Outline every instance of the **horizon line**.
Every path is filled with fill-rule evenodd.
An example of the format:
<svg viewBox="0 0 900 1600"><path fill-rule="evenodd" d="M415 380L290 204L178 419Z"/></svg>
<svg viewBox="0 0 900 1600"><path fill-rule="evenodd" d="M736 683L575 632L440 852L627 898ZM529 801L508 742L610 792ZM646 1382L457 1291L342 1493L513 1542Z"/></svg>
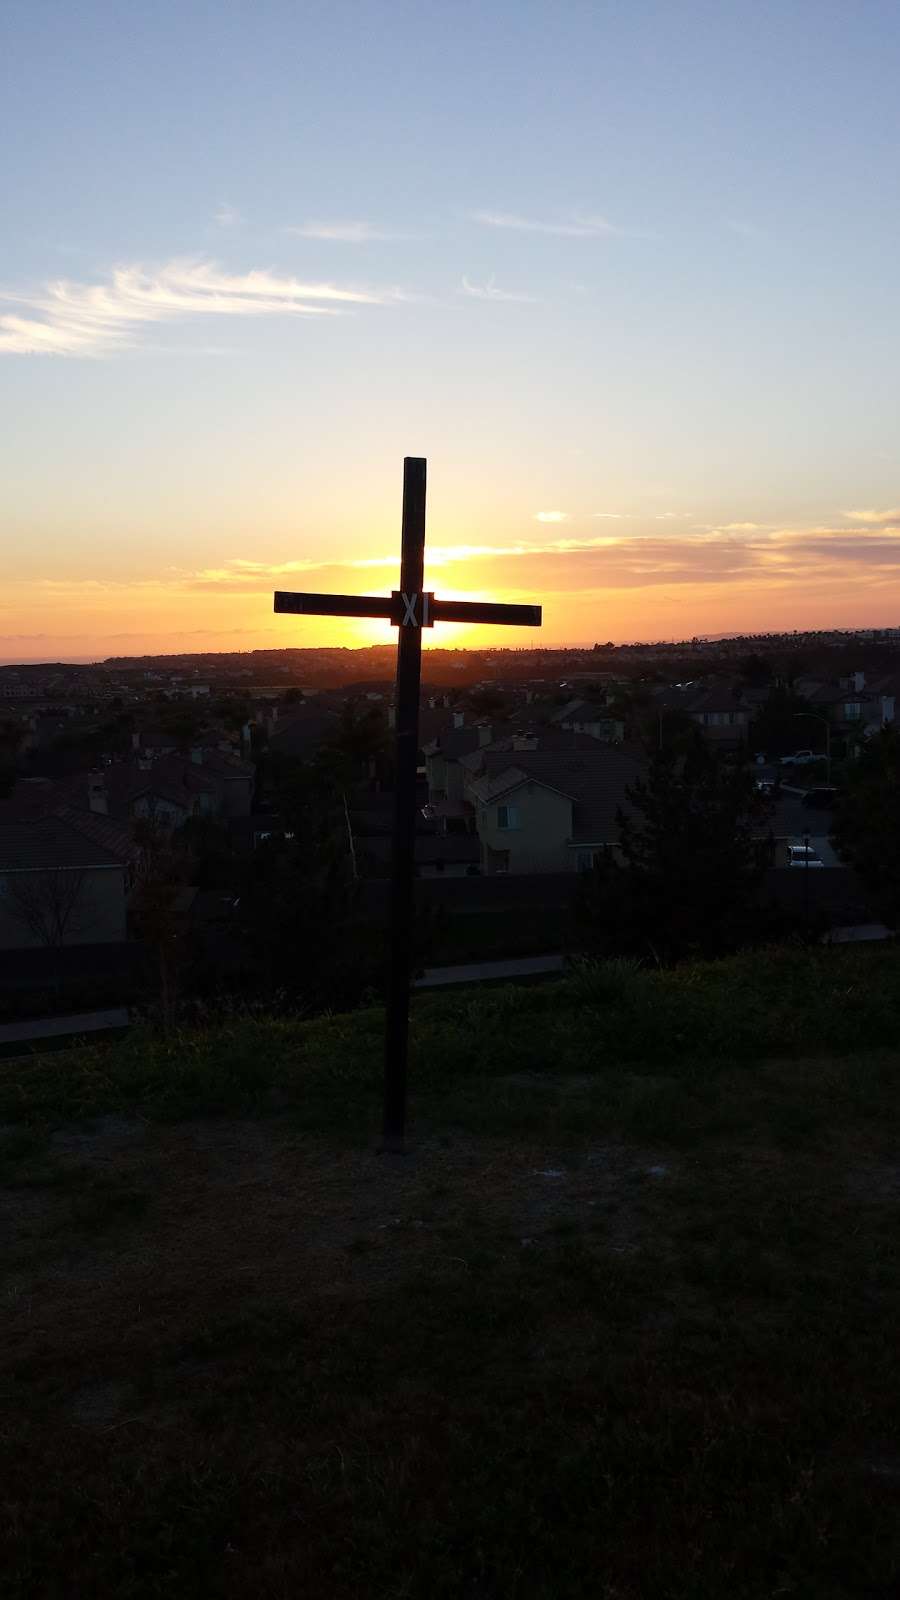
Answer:
<svg viewBox="0 0 900 1600"><path fill-rule="evenodd" d="M258 654L319 653L324 650L358 653L395 649L393 640L362 645L258 646L245 649L145 651L134 655L112 654L105 657L82 656L38 657L0 660L0 671L19 667L62 666L103 667L110 661L176 660L186 657L218 657L249 656ZM740 630L696 634L689 637L648 639L635 638L611 643L611 649L652 649L689 647L694 644L747 640L814 638L837 634L850 638L872 633L900 633L900 622L847 627L839 626L758 631ZM436 642L423 646L425 654L440 650L456 654L493 652L511 654L606 650L610 646L596 640L589 642L517 645L443 645Z"/></svg>

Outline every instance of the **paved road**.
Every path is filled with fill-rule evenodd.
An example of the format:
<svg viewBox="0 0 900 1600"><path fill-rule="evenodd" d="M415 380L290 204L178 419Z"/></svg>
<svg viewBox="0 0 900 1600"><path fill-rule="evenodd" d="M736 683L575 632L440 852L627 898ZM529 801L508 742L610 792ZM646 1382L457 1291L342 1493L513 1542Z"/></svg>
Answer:
<svg viewBox="0 0 900 1600"><path fill-rule="evenodd" d="M129 1026L130 1015L126 1007L100 1011L4 1024L0 1024L0 1048L4 1045L85 1035Z"/></svg>
<svg viewBox="0 0 900 1600"><path fill-rule="evenodd" d="M489 980L511 979L564 971L564 957L557 953L537 957L509 959L456 965L426 969L423 976L414 981L414 988L427 988Z"/></svg>

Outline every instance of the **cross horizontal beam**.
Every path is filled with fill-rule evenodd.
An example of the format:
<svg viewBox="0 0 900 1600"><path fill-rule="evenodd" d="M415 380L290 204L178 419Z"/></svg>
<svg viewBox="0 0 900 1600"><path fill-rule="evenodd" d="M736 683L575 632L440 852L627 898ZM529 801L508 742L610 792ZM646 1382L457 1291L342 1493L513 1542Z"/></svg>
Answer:
<svg viewBox="0 0 900 1600"><path fill-rule="evenodd" d="M281 613L385 618L390 619L392 615L392 601L390 597L345 595L314 593L300 593L276 591L274 595L274 612Z"/></svg>
<svg viewBox="0 0 900 1600"><path fill-rule="evenodd" d="M415 594L407 596L399 592L391 596L364 596L276 591L274 597L274 612L282 613L378 618L389 620L396 626L429 626L436 622L455 622L517 626L541 626L542 608L538 605L442 600L430 595ZM427 597L428 605L423 609L421 602Z"/></svg>

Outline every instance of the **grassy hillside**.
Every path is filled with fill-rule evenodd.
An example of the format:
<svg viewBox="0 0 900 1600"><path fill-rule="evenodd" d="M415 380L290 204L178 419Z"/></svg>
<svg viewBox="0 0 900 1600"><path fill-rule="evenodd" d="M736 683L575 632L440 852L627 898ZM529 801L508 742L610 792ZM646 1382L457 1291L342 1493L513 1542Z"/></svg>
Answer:
<svg viewBox="0 0 900 1600"><path fill-rule="evenodd" d="M623 1083L677 1084L671 1105L659 1103L659 1130L672 1137L715 1086L721 1067L771 1056L826 1056L833 1061L860 1051L900 1045L900 949L882 948L780 949L666 971L642 971L626 961L582 965L571 977L542 985L414 996L411 1034L413 1107L488 1127L497 1082L513 1074L586 1074L610 1109ZM263 1108L275 1098L290 1104L299 1124L313 1131L364 1137L378 1127L383 1013L374 1009L309 1021L240 1018L166 1040L139 1030L118 1043L0 1063L0 1120L35 1123L133 1108L168 1117Z"/></svg>
<svg viewBox="0 0 900 1600"><path fill-rule="evenodd" d="M719 1600L719 1596L894 1600L900 1575L900 1376L897 1369L900 1086L900 959L886 950L773 953L674 973L644 974L614 963L538 988L415 999L412 1149L401 1159L376 1154L382 1016L374 1011L307 1024L245 1020L166 1044L140 1035L104 1048L0 1063L0 1390L6 1402L0 1508L10 1596L218 1597L324 1595L340 1600L533 1600Z"/></svg>

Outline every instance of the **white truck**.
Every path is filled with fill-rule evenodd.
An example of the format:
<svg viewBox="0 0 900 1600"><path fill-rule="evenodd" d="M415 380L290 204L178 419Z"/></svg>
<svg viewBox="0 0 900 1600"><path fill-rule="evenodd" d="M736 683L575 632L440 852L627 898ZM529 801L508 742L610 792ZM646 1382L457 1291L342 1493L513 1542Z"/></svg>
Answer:
<svg viewBox="0 0 900 1600"><path fill-rule="evenodd" d="M803 749L780 758L780 766L801 766L814 764L824 758L809 749Z"/></svg>

